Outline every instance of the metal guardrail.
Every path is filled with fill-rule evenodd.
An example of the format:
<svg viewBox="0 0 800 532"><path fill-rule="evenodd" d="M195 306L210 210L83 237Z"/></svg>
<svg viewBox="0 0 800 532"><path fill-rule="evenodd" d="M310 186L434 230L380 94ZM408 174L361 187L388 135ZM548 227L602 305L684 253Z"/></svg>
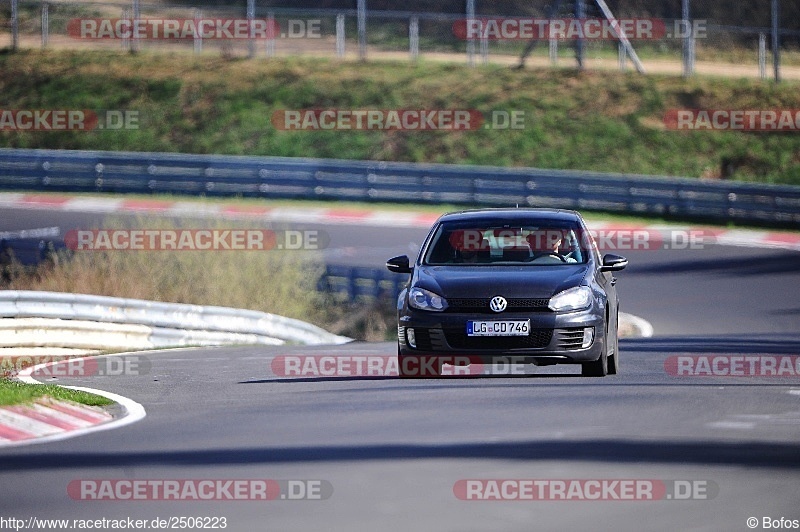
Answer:
<svg viewBox="0 0 800 532"><path fill-rule="evenodd" d="M379 299L396 299L402 288L408 280L409 276L390 272L384 268L351 267L347 266L327 265L326 271L319 284L319 290L337 295L351 302Z"/></svg>
<svg viewBox="0 0 800 532"><path fill-rule="evenodd" d="M0 291L0 318L44 318L98 323L111 325L131 325L151 328L150 338L154 346L168 345L170 338L174 339L173 345L188 345L206 342L206 338L212 338L214 343L261 343L270 344L289 342L310 345L347 343L349 338L335 335L306 322L272 314L249 310L210 306L202 306L78 294L32 291Z"/></svg>
<svg viewBox="0 0 800 532"><path fill-rule="evenodd" d="M52 256L59 251L66 248L65 243L61 240L57 239L25 238L13 238L9 239L0 239L0 266L15 260L25 266L32 266L36 265Z"/></svg>
<svg viewBox="0 0 800 532"><path fill-rule="evenodd" d="M669 218L727 222L732 221L773 226L797 226L800 222L800 187L665 177L540 169L271 157L250 157L155 153L0 149L0 189L69 192L160 193L219 196L232 196L436 204L445 203L474 206L529 206L592 210L657 216Z"/></svg>

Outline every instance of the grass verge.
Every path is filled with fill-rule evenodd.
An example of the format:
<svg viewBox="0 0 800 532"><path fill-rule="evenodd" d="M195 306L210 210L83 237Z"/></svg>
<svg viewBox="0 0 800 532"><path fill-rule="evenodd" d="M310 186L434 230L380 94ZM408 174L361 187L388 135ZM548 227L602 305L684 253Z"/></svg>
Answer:
<svg viewBox="0 0 800 532"><path fill-rule="evenodd" d="M24 383L0 377L0 406L29 403L40 397L49 397L58 400L64 400L92 406L103 406L113 404L113 401L101 396L48 384L39 385Z"/></svg>
<svg viewBox="0 0 800 532"><path fill-rule="evenodd" d="M761 133L734 131L672 131L665 128L663 117L669 109L800 109L800 94L795 83L774 83L748 79L692 78L612 72L581 72L565 68L518 71L496 65L471 69L461 65L420 62L416 64L381 62L351 63L305 58L247 60L165 53L81 52L52 50L0 54L1 87L5 109L79 109L134 110L140 113L140 129L86 132L0 131L0 144L11 147L112 150L290 156L533 167L733 179L762 182L800 184L800 135L791 132ZM489 118L495 111L524 113L524 129L481 128L474 131L281 131L271 123L275 110L315 108L372 109L476 109Z"/></svg>
<svg viewBox="0 0 800 532"><path fill-rule="evenodd" d="M0 277L0 289L19 290L36 290L90 294L157 301L242 308L277 314L310 322L336 333L366 340L383 339L392 328L387 325L388 315L381 303L375 306L343 302L336 295L317 291L324 269L321 254L310 250L272 250L265 251L212 250L206 251L79 251L57 255L55 259L33 267L24 267L17 263L3 265ZM105 229L123 228L132 230L227 229L262 229L255 222L238 220L174 220L167 217L139 217L131 218L109 217L100 225Z"/></svg>
<svg viewBox="0 0 800 532"><path fill-rule="evenodd" d="M290 317L314 321L321 318L320 308L324 306L324 296L317 293L317 283L324 269L318 255L312 251L240 251L236 250L150 251L115 251L76 251L33 269L19 267L7 272L1 288L80 293L202 305L217 305L277 313ZM129 219L109 217L101 225L104 229L157 230L203 229L258 229L255 224L244 221L231 222L218 220L188 221L156 217L136 217Z"/></svg>

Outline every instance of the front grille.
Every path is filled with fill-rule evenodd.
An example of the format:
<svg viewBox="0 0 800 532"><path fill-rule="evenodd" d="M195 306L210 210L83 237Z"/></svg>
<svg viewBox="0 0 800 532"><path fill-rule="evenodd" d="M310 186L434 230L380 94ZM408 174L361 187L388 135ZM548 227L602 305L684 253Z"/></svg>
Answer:
<svg viewBox="0 0 800 532"><path fill-rule="evenodd" d="M456 329L450 328L444 331L447 342L453 349L522 349L543 348L550 344L553 333L553 329L532 329L528 336L486 337L471 337L467 336L465 330L460 328Z"/></svg>
<svg viewBox="0 0 800 532"><path fill-rule="evenodd" d="M448 300L448 306L445 312L456 312L463 313L467 312L476 313L486 313L495 314L489 307L490 298L453 298ZM507 298L508 304L505 312L522 311L548 311L549 298Z"/></svg>
<svg viewBox="0 0 800 532"><path fill-rule="evenodd" d="M557 329L558 344L560 348L568 350L580 349L583 341L584 327L576 327L572 328Z"/></svg>

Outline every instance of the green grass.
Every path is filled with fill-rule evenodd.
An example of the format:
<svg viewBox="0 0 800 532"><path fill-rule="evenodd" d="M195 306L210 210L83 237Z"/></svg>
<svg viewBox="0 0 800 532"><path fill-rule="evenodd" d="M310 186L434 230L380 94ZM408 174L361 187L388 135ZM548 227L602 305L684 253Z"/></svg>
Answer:
<svg viewBox="0 0 800 532"><path fill-rule="evenodd" d="M498 65L472 69L457 64L347 63L318 59L243 60L165 53L131 55L120 52L27 51L0 55L1 87L5 109L124 109L140 111L141 128L129 131L63 132L0 132L0 145L24 148L54 148L319 157L533 167L736 179L750 181L800 184L800 135L795 133L679 132L665 130L662 119L666 110L676 108L800 108L800 92L796 83L776 84L759 80L673 77L612 72L579 72L566 68L515 71ZM278 131L270 122L274 110L309 108L441 108L476 109L487 115L494 111L517 110L526 114L524 130L481 130L464 132Z"/></svg>
<svg viewBox="0 0 800 532"><path fill-rule="evenodd" d="M68 389L53 385L40 385L23 383L0 377L0 406L29 403L40 397L49 397L58 400L71 401L92 406L101 406L113 404L111 400L104 397L85 392Z"/></svg>

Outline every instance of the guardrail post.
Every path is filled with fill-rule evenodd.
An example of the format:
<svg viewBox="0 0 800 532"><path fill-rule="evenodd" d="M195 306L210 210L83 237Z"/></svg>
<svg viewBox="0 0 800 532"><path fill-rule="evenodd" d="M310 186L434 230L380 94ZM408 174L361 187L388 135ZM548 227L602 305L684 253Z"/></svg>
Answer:
<svg viewBox="0 0 800 532"><path fill-rule="evenodd" d="M762 31L759 35L759 47L758 51L759 71L760 79L765 81L766 77L766 36Z"/></svg>
<svg viewBox="0 0 800 532"><path fill-rule="evenodd" d="M347 283L347 294L348 300L353 301L356 297L358 288L357 283L357 277L354 269L348 270Z"/></svg>

